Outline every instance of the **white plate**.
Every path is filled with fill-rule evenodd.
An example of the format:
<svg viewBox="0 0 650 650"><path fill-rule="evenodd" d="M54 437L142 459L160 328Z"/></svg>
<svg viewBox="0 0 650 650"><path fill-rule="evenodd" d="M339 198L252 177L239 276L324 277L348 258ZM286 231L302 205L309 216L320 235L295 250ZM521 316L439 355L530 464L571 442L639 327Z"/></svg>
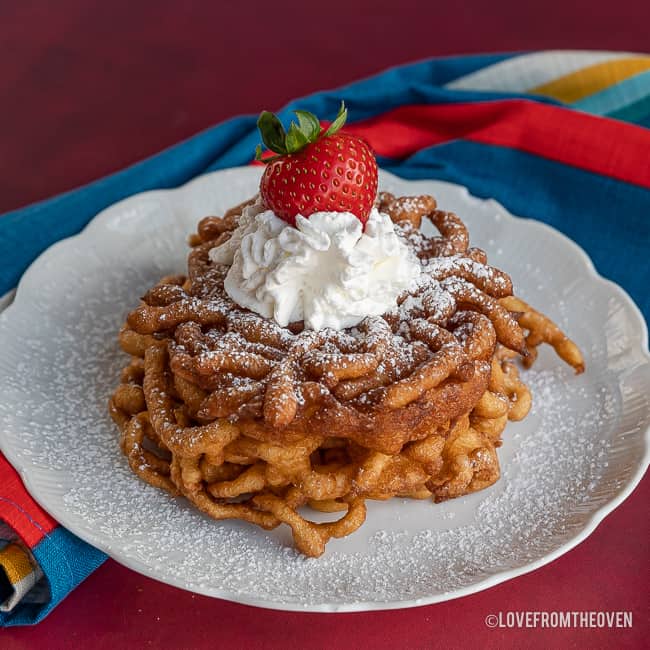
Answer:
<svg viewBox="0 0 650 650"><path fill-rule="evenodd" d="M162 275L184 270L187 236L201 216L222 211L255 193L260 169L242 168L206 175L179 189L139 194L105 210L79 235L54 245L31 266L20 283L15 301L0 317L0 445L40 504L71 531L130 568L167 583L200 593L250 604L286 610L347 611L410 607L470 594L548 563L580 542L632 491L648 465L650 370L646 327L636 307L620 288L598 276L586 255L572 242L544 224L512 217L494 201L479 201L461 187L437 181L408 182L383 172L379 186L401 194L432 193L443 207L457 211L469 226L473 244L486 248L492 263L512 273L517 293L550 315L576 340L586 355L587 373L577 378L547 350L527 376L534 395L534 410L524 422L507 426L499 455L504 473L496 485L482 492L441 504L397 499L371 503L366 524L349 538L331 541L323 558L307 560L291 549L287 526L270 533L241 522L215 522L135 478L118 448L116 431L105 408L125 360L116 343L117 329L140 295Z"/></svg>

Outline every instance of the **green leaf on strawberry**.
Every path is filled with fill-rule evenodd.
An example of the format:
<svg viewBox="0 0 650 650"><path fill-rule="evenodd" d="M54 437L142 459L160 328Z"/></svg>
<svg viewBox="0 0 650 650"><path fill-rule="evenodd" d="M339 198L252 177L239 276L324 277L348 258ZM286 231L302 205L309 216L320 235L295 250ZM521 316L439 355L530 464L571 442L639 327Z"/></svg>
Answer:
<svg viewBox="0 0 650 650"><path fill-rule="evenodd" d="M286 133L282 124L275 114L268 111L263 111L258 119L257 124L261 134L263 141L267 148L279 154L287 154L286 141Z"/></svg>
<svg viewBox="0 0 650 650"><path fill-rule="evenodd" d="M339 111L335 119L331 124L327 130L324 135L326 136L330 136L336 133L344 124L347 118L347 110L343 101L342 102Z"/></svg>
<svg viewBox="0 0 650 650"><path fill-rule="evenodd" d="M307 136L308 141L315 141L320 134L321 129L319 121L315 115L307 111L299 110L295 110L294 112L298 119L300 131Z"/></svg>
<svg viewBox="0 0 650 650"><path fill-rule="evenodd" d="M293 122L290 125L289 130L285 138L285 144L286 150L290 153L294 153L299 151L305 147L309 142L308 136Z"/></svg>

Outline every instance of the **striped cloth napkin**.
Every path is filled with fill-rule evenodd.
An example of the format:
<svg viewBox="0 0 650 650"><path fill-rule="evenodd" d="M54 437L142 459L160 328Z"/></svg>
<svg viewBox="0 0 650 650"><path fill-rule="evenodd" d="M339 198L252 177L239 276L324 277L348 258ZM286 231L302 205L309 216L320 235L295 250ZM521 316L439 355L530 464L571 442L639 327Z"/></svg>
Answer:
<svg viewBox="0 0 650 650"><path fill-rule="evenodd" d="M650 56L607 52L553 51L534 53L441 58L396 68L347 86L293 101L279 113L287 122L294 108L303 108L324 117L334 115L342 99L349 108L348 131L365 137L376 151L380 166L405 178L436 178L466 185L474 195L495 198L515 214L539 219L559 229L586 249L600 272L625 287L648 319L650 308L648 247L650 243ZM208 171L250 163L258 139L255 115L231 119L132 167L74 191L0 217L0 295L11 290L30 263L49 245L80 230L101 209L127 196L150 189L174 187ZM37 623L106 558L57 524L32 500L12 466L0 455L0 585L0 625Z"/></svg>

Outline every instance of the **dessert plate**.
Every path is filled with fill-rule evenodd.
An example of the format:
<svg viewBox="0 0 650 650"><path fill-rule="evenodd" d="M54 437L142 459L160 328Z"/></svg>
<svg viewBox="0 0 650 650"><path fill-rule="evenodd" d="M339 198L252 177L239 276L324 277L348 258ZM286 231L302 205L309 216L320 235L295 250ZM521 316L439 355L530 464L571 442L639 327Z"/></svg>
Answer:
<svg viewBox="0 0 650 650"><path fill-rule="evenodd" d="M132 473L118 447L118 432L107 414L107 403L125 359L117 344L117 331L138 297L162 275L185 270L186 239L202 215L220 213L256 192L261 169L252 167L209 173L176 190L147 192L118 203L99 214L81 234L50 247L23 276L14 302L0 316L0 445L36 500L65 527L128 567L160 581L203 594L254 605L286 610L351 611L408 607L442 601L476 592L544 565L578 544L634 489L648 465L650 413L650 367L646 327L640 312L621 288L597 275L585 252L561 234L542 223L513 217L495 201L474 199L463 187L433 180L410 182L382 172L379 186L398 194L433 194L443 208L456 211L469 227L472 243L487 250L491 262L511 274L518 294L554 319L582 347L588 370L578 378L547 349L524 378L533 390L534 408L524 422L508 424L499 454L503 477L487 490L440 504L399 499L370 503L366 524L350 537L331 541L321 559L307 559L293 550L287 526L268 533L242 522L214 522L189 506L144 483Z"/></svg>

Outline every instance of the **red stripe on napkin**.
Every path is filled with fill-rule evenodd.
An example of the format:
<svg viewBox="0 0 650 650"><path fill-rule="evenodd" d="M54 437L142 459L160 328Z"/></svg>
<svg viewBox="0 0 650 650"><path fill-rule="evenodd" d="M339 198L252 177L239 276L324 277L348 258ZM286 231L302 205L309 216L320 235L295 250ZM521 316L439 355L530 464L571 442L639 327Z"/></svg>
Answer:
<svg viewBox="0 0 650 650"><path fill-rule="evenodd" d="M0 519L7 523L22 539L31 549L48 533L58 526L57 522L41 509L27 492L19 476L3 455L0 453L0 473L3 483L2 496L0 496Z"/></svg>
<svg viewBox="0 0 650 650"><path fill-rule="evenodd" d="M510 147L597 173L650 188L650 130L634 125L533 101L516 99L511 100L448 104L403 106L370 119L346 125L345 131L364 137L379 156L402 159L424 148L454 139L464 139L486 144Z"/></svg>

